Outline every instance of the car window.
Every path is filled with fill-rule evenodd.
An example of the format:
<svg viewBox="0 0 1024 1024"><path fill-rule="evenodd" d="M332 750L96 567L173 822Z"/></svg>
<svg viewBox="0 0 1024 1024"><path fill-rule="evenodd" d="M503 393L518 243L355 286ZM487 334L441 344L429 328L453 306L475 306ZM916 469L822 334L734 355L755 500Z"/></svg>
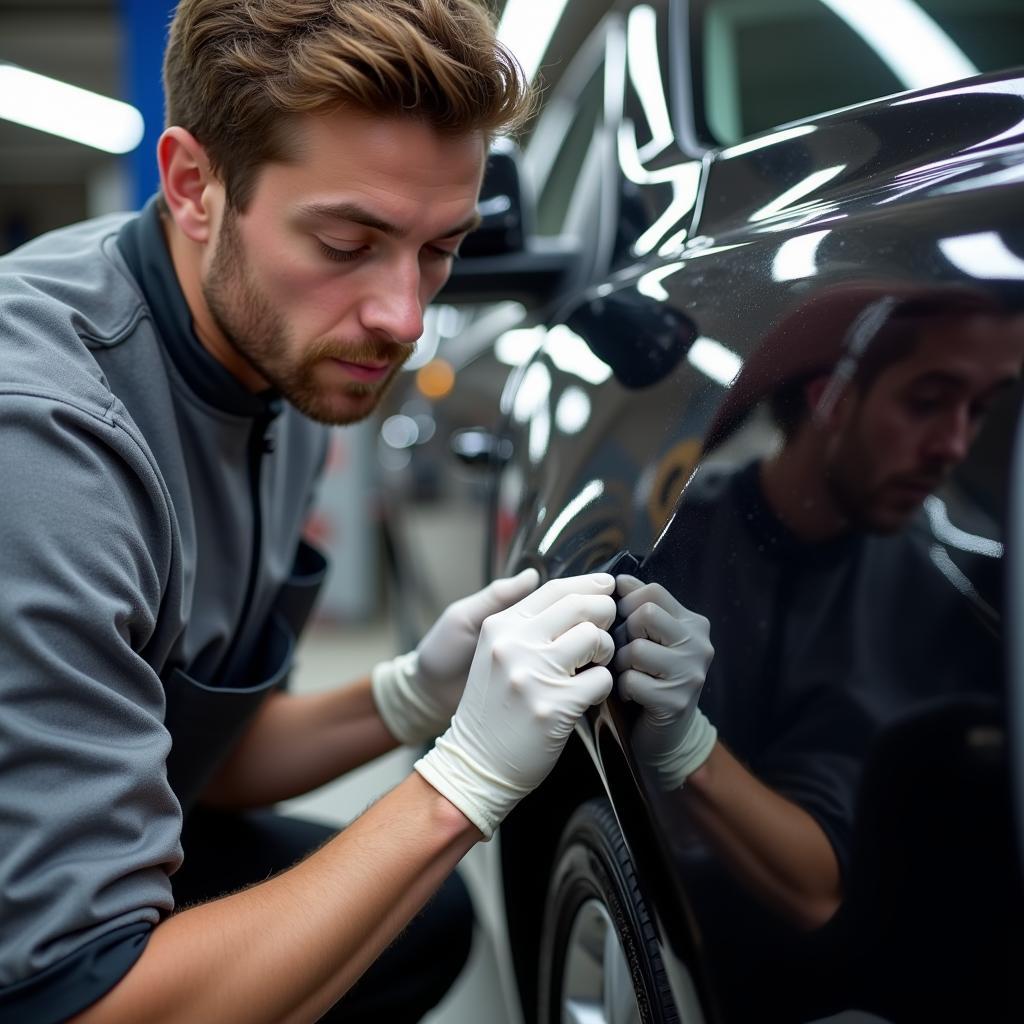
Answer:
<svg viewBox="0 0 1024 1024"><path fill-rule="evenodd" d="M575 100L576 106L561 143L543 174L544 179L538 191L536 229L540 235L557 235L564 229L573 191L582 171L602 109L604 66L602 62L593 72ZM553 110L552 114L557 117L561 109L561 103L558 110Z"/></svg>
<svg viewBox="0 0 1024 1024"><path fill-rule="evenodd" d="M694 86L709 139L727 146L745 137L794 120L909 89L923 88L1021 64L1024 33L1024 5L1018 0L887 0L886 4L852 0L694 0L690 28L694 61Z"/></svg>

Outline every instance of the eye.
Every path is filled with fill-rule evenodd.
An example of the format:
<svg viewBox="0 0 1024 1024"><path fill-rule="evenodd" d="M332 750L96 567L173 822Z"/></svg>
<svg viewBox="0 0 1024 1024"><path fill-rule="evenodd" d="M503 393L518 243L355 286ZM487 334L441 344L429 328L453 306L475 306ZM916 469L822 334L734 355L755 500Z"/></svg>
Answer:
<svg viewBox="0 0 1024 1024"><path fill-rule="evenodd" d="M451 250L435 245L429 245L425 247L424 252L429 258L441 261L456 261L459 257L458 249Z"/></svg>
<svg viewBox="0 0 1024 1024"><path fill-rule="evenodd" d="M933 397L921 396L911 396L906 403L908 410L915 415L924 416L930 415L941 410L943 403L941 399Z"/></svg>
<svg viewBox="0 0 1024 1024"><path fill-rule="evenodd" d="M942 413L945 409L955 398L948 388L924 385L920 385L908 391L904 396L904 406L909 414L922 418Z"/></svg>
<svg viewBox="0 0 1024 1024"><path fill-rule="evenodd" d="M321 240L317 238L317 244L322 253L326 258L335 262L350 262L359 259L364 253L367 247L363 246L353 249L340 249L328 245Z"/></svg>

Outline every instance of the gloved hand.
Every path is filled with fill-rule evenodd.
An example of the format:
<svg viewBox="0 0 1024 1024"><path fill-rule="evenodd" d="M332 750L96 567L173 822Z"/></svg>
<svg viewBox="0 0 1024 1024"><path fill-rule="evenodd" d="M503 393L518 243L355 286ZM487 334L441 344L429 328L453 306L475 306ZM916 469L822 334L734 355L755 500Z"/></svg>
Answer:
<svg viewBox="0 0 1024 1024"><path fill-rule="evenodd" d="M644 709L631 740L638 759L655 771L660 789L675 790L708 758L718 732L698 708L698 699L714 652L710 642L708 619L685 608L659 583L646 584L628 574L616 577L619 615L624 619L628 642L617 651L613 665L618 672L618 691L622 697L638 702Z"/></svg>
<svg viewBox="0 0 1024 1024"><path fill-rule="evenodd" d="M371 675L373 697L384 724L395 738L407 745L418 745L433 739L446 728L460 700L484 619L512 605L536 589L540 579L537 570L530 568L511 578L498 579L482 590L450 605L422 639L416 650L377 665Z"/></svg>
<svg viewBox="0 0 1024 1024"><path fill-rule="evenodd" d="M463 696L448 730L414 767L430 784L455 805L489 838L515 804L547 777L583 711L607 698L613 681L606 666L614 654L614 644L606 631L615 618L614 579L608 573L552 580L514 606L486 619Z"/></svg>

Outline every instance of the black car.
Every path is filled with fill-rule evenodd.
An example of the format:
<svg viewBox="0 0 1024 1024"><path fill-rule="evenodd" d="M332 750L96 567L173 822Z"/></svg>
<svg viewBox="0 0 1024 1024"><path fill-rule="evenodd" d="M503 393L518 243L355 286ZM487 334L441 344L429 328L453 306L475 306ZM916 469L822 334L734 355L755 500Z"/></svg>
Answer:
<svg viewBox="0 0 1024 1024"><path fill-rule="evenodd" d="M700 704L750 785L713 798L704 783L664 793L636 743L640 709L615 695L581 725L551 777L501 827L499 859L508 948L524 1021L810 1021L853 1010L894 1021L1023 1020L1024 904L1020 847L1024 688L1024 438L1020 383L1024 349L1024 70L1024 5L1010 0L782 0L618 3L563 72L522 157L496 153L482 201L491 214L454 274L445 299L455 306L517 298L525 310L479 346L493 368L518 351L492 422L454 438L455 449L486 483L487 572L494 577L533 564L547 577L608 569L657 583L708 619L716 652ZM815 891L795 833L809 822L829 843L840 877L838 897Z"/></svg>

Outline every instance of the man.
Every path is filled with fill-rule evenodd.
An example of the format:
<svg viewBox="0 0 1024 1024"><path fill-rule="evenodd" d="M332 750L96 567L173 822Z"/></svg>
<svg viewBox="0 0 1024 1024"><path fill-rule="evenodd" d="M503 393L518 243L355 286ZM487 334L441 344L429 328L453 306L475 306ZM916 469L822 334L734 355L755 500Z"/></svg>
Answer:
<svg viewBox="0 0 1024 1024"><path fill-rule="evenodd" d="M616 653L619 691L645 706L633 743L672 812L689 817L717 858L685 872L725 1007L744 1020L770 1002L774 1012L801 1020L840 1008L812 1003L834 997L837 980L812 968L813 941L799 934L826 924L841 905L849 876L858 785L869 745L882 728L910 712L965 693L994 694L1002 677L993 623L981 620L984 601L950 559L921 511L927 498L933 521L954 471L964 462L994 402L1019 380L1024 359L1024 317L983 296L881 285L828 291L792 313L749 359L716 415L705 449L707 460L691 481L670 524L642 568L643 580L620 580L619 612L631 622L630 643ZM674 684L696 655L690 607L709 619L717 653L702 693L703 674L691 672L690 690ZM767 434L757 415L768 403L783 436L780 447L748 462Z"/></svg>
<svg viewBox="0 0 1024 1024"><path fill-rule="evenodd" d="M0 705L0 1020L26 1022L262 1022L418 1018L449 986L466 955L469 922L464 892L452 883L348 1000L335 1005L439 888L460 857L549 771L580 713L609 692L613 580L603 575L547 583L530 571L452 606L414 652L331 694L297 698L282 687L320 565L299 538L326 442L322 423L349 424L371 413L421 333L423 308L444 284L462 238L471 230L489 136L520 123L530 104L520 73L473 0L183 0L174 16L164 70L169 126L157 144L162 193L139 216L104 218L42 237L0 261L0 480ZM420 744L441 736L409 777L339 836L241 812L307 791L402 742Z"/></svg>

